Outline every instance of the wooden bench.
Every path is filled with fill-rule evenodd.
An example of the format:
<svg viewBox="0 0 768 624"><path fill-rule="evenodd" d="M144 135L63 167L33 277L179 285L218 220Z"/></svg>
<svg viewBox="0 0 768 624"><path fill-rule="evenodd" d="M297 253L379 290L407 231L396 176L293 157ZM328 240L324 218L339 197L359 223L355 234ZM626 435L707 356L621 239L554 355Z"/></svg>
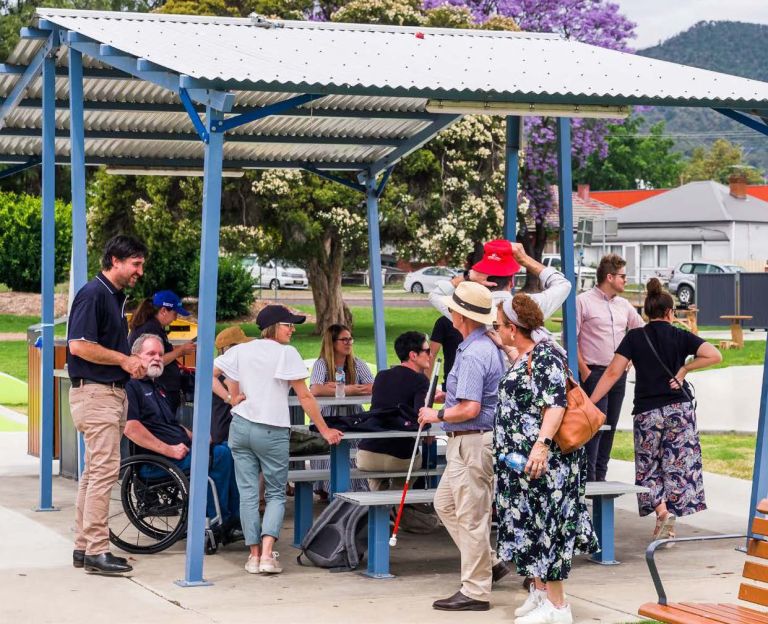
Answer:
<svg viewBox="0 0 768 624"><path fill-rule="evenodd" d="M768 612L760 611L734 604L692 603L668 603L666 595L654 559L655 552L661 546L667 543L681 543L730 539L746 538L746 535L726 535L706 536L660 540L654 542L649 545L646 552L646 560L658 597L658 603L647 603L641 606L638 611L639 615L670 624L768 624ZM738 599L765 606L768 606L768 589L748 583L742 583L739 590ZM743 578L761 582L768 582L768 565L747 560L743 569ZM768 559L768 541L752 537L748 543L747 556L760 559ZM768 537L768 519L755 517L752 524L752 533ZM757 504L757 512L768 515L768 498Z"/></svg>
<svg viewBox="0 0 768 624"><path fill-rule="evenodd" d="M298 548L304 537L313 524L313 482L327 480L330 474L329 469L310 469L308 470L290 470L288 474L288 481L295 483L294 502L294 546ZM377 479L407 477L407 471L365 471L358 469L350 469L350 476L354 479ZM446 465L439 465L435 468L412 470L412 478L423 477L432 477L441 475ZM397 490L397 505L402 491Z"/></svg>
<svg viewBox="0 0 768 624"><path fill-rule="evenodd" d="M400 503L401 491L381 491L379 492L345 492L336 494L341 498L358 505L369 507L368 526L368 561L366 575L375 578L392 578L389 568L389 510ZM607 565L614 565L618 563L614 558L614 499L625 494L647 492L648 488L619 482L589 482L586 486L586 496L593 499L593 522L602 550L591 558L595 562ZM436 488L424 490L409 490L406 503L433 503Z"/></svg>

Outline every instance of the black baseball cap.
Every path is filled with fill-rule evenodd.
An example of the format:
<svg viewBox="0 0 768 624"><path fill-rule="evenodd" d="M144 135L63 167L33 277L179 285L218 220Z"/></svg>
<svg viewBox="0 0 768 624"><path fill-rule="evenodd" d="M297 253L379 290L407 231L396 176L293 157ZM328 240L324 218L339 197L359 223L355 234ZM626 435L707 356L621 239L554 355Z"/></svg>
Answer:
<svg viewBox="0 0 768 624"><path fill-rule="evenodd" d="M295 315L287 308L281 305L268 305L258 313L256 321L260 329L263 330L277 323L286 323L301 324L305 322L307 316Z"/></svg>

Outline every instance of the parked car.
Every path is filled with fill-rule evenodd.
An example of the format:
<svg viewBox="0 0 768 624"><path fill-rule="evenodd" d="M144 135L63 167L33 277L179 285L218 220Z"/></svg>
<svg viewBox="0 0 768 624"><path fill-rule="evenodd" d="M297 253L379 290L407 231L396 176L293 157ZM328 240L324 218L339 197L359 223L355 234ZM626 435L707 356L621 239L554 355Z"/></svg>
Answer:
<svg viewBox="0 0 768 624"><path fill-rule="evenodd" d="M438 281L450 280L457 274L456 270L450 268L437 266L429 266L409 273L405 276L404 285L404 290L416 293L427 293L432 291Z"/></svg>
<svg viewBox="0 0 768 624"><path fill-rule="evenodd" d="M695 296L697 285L697 275L703 273L735 273L740 272L744 269L737 265L703 261L688 261L679 263L672 271L668 284L668 290L672 293L676 295L681 304L689 305L695 302Z"/></svg>
<svg viewBox="0 0 768 624"><path fill-rule="evenodd" d="M251 274L255 278L257 287L273 289L288 288L297 288L304 289L308 288L308 278L305 270L301 268L279 260L270 260L262 263L254 256L248 256L242 260L243 265Z"/></svg>

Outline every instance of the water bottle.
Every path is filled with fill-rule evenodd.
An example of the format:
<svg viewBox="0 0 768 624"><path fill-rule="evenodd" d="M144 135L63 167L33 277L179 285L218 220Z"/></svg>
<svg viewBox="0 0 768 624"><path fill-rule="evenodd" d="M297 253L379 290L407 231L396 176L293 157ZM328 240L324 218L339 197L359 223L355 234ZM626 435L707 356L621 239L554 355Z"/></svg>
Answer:
<svg viewBox="0 0 768 624"><path fill-rule="evenodd" d="M499 455L499 462L504 464L511 469L522 474L527 463L527 459L523 454L512 452L505 455L503 453Z"/></svg>
<svg viewBox="0 0 768 624"><path fill-rule="evenodd" d="M335 380L336 385L335 390L335 398L345 398L345 373L343 367L336 367Z"/></svg>

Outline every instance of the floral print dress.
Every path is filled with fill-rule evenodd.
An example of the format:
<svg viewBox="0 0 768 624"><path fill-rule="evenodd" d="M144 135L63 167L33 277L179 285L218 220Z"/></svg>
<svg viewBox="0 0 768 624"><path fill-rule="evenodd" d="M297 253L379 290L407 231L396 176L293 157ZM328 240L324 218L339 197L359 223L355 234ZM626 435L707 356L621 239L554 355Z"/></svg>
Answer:
<svg viewBox="0 0 768 624"><path fill-rule="evenodd" d="M500 383L495 429L495 449L497 484L496 502L498 517L497 554L501 560L514 562L520 575L528 577L538 577L545 581L560 581L568 578L574 554L596 553L600 547L584 500L587 461L584 448L567 455L562 454L554 443L550 452L547 472L542 478L532 480L524 473L518 473L498 460L499 455L516 452L528 457L540 431L543 408L566 406L565 366L561 357L550 344L540 343L532 351L531 373L528 369L528 358L524 357L507 371Z"/></svg>

